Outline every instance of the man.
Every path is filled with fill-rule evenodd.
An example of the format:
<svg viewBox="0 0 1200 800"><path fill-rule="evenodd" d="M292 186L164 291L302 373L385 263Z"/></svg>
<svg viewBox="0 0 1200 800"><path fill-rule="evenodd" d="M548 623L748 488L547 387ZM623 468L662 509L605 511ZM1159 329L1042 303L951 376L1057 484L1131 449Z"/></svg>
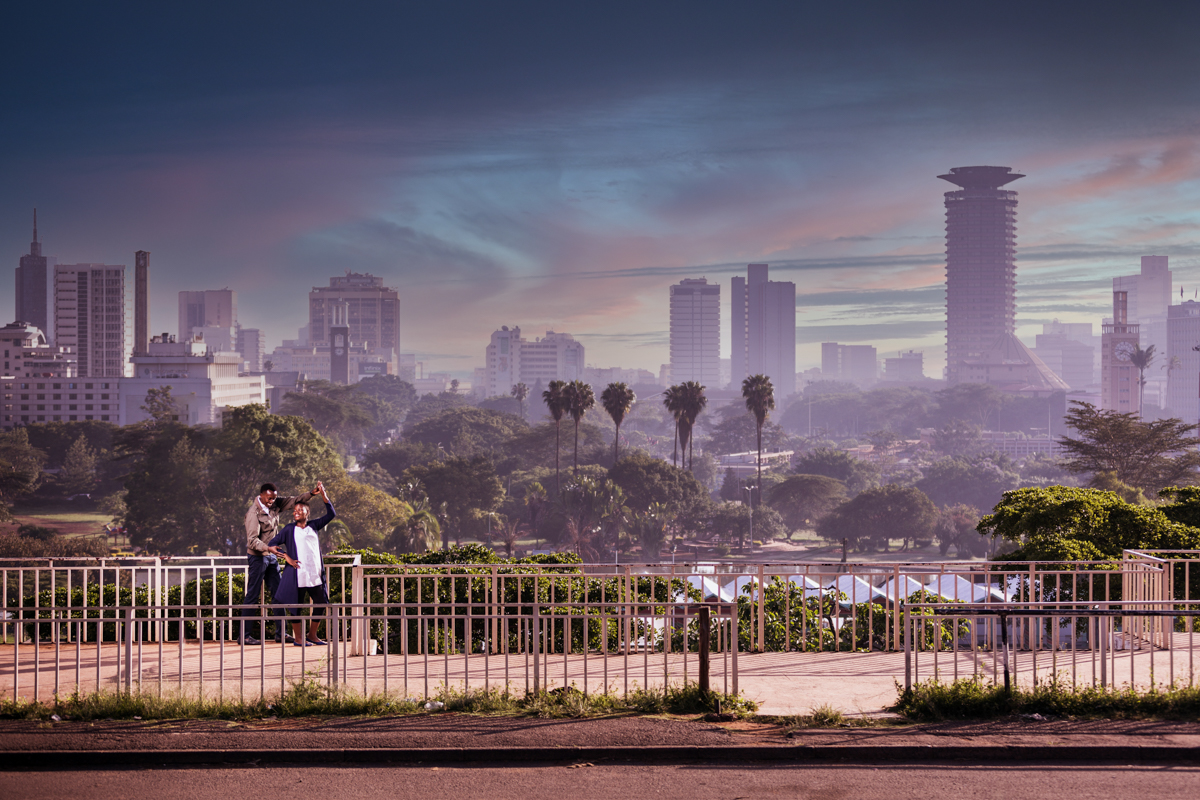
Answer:
<svg viewBox="0 0 1200 800"><path fill-rule="evenodd" d="M293 511L294 522L284 527L270 543L279 549L289 568L284 573L275 598L278 603L293 606L289 613L293 618L294 646L327 645L319 636L320 619L313 610L307 636L302 634L301 604L310 600L314 606L328 606L330 602L318 536L318 532L336 517L336 512L322 483L318 482L317 491L326 506L326 514L309 524L309 506L297 503Z"/></svg>
<svg viewBox="0 0 1200 800"><path fill-rule="evenodd" d="M246 513L245 526L247 538L248 568L244 595L242 602L242 616L256 616L260 593L264 582L273 602L280 581L277 560L280 550L269 544L278 532L280 514L299 504L307 503L316 494L315 490L299 496L280 497L275 486L269 482L261 486L259 496L254 499ZM246 624L242 623L242 645L260 645L261 641L255 636L246 632ZM283 626L281 622L276 625L275 641L280 643L284 635ZM279 612L271 611L272 616L280 616ZM286 636L287 641L292 641L292 636ZM256 632L258 625L251 623Z"/></svg>

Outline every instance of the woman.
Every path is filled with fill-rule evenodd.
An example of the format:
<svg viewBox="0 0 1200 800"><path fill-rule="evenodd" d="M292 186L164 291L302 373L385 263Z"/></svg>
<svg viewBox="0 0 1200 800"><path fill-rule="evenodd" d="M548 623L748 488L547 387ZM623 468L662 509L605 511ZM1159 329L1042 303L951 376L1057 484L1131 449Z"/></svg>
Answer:
<svg viewBox="0 0 1200 800"><path fill-rule="evenodd" d="M327 507L327 513L310 524L308 518L310 511L306 504L296 503L293 512L294 522L284 527L271 541L270 545L279 547L289 568L283 572L275 598L276 603L292 606L291 616L300 617L300 609L295 607L310 599L314 606L329 606L329 599L317 532L335 518L336 513L323 484L318 481L317 492ZM319 618L314 614L310 622L307 638L302 638L302 619L292 621L295 646L324 645L328 643L319 638Z"/></svg>

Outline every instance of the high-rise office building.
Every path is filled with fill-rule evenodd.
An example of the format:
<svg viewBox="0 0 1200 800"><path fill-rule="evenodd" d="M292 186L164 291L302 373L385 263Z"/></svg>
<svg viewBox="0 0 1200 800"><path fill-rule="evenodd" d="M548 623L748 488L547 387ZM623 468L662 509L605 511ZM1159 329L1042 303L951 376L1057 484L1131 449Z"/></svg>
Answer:
<svg viewBox="0 0 1200 800"><path fill-rule="evenodd" d="M1094 365L1096 348L1093 346L1092 323L1062 323L1056 320L1043 324L1043 332L1036 335L1034 353L1074 390L1081 390L1094 385Z"/></svg>
<svg viewBox="0 0 1200 800"><path fill-rule="evenodd" d="M709 284L705 278L684 280L670 287L670 334L671 380L675 383L694 381L716 389L719 385L720 367L720 286L715 284Z"/></svg>
<svg viewBox="0 0 1200 800"><path fill-rule="evenodd" d="M133 344L133 353L137 355L145 355L148 351L150 336L149 332L148 289L149 252L140 250L135 253L134 329Z"/></svg>
<svg viewBox="0 0 1200 800"><path fill-rule="evenodd" d="M502 326L500 330L494 332L485 351L484 385L477 388L476 394L484 397L509 395L513 385L524 382L532 391L539 383L542 387L554 380L572 381L584 379L585 348L569 334L547 331L545 337L529 341L523 338L519 327Z"/></svg>
<svg viewBox="0 0 1200 800"><path fill-rule="evenodd" d="M47 335L53 335L53 297L52 264L50 259L42 255L37 229L37 215L35 208L33 222L33 240L30 245L30 253L20 258L15 274L15 312L17 321L26 322L36 327Z"/></svg>
<svg viewBox="0 0 1200 800"><path fill-rule="evenodd" d="M178 317L178 341L183 342L190 341L197 328L217 328L234 329L237 324L237 291L226 288L219 290L189 291L180 291L178 297L179 306Z"/></svg>
<svg viewBox="0 0 1200 800"><path fill-rule="evenodd" d="M826 342L821 344L822 360L821 372L823 379L828 380L851 382L865 389L878 381L878 361L876 347L869 345L842 345L835 342Z"/></svg>
<svg viewBox="0 0 1200 800"><path fill-rule="evenodd" d="M769 281L767 264L749 264L746 278L736 277L732 279L731 304L731 381L737 389L746 376L764 373L772 380L777 402L796 391L796 292L794 283Z"/></svg>
<svg viewBox="0 0 1200 800"><path fill-rule="evenodd" d="M1188 300L1177 305L1171 305L1168 309L1168 346L1165 355L1165 363L1171 365L1165 406L1171 417L1177 417L1189 424L1200 423L1200 352L1195 349L1196 343L1200 341L1200 302Z"/></svg>
<svg viewBox="0 0 1200 800"><path fill-rule="evenodd" d="M125 265L88 264L54 265L55 344L72 349L78 356L78 377L117 378L131 374L132 332L128 323L125 280Z"/></svg>
<svg viewBox="0 0 1200 800"><path fill-rule="evenodd" d="M331 276L328 287L313 287L309 295L309 344L328 343L334 307L344 304L348 314L347 319L351 341L365 347L369 353L385 355L394 365L400 351L400 306L398 290L384 286L382 277L349 272L344 276Z"/></svg>
<svg viewBox="0 0 1200 800"><path fill-rule="evenodd" d="M1131 357L1139 345L1139 325L1128 320L1128 298L1124 291L1113 291L1113 322L1102 324L1101 399L1101 408L1122 413L1140 413L1139 370L1131 363Z"/></svg>
<svg viewBox="0 0 1200 800"><path fill-rule="evenodd" d="M252 372L262 372L265 356L265 336L262 330L237 327L236 351L240 353L247 365L247 369Z"/></svg>
<svg viewBox="0 0 1200 800"><path fill-rule="evenodd" d="M330 368L331 382L337 385L347 385L351 382L349 372L349 358L350 330L347 321L348 309L345 304L335 304L330 307L331 317L329 326Z"/></svg>
<svg viewBox="0 0 1200 800"><path fill-rule="evenodd" d="M962 188L944 194L946 211L947 331L947 381L952 384L961 382L962 363L982 358L1004 335L1015 333L1016 285L1015 245L1017 193L999 188L1024 176L1013 172L1008 167L974 166L952 168L949 173L937 176Z"/></svg>
<svg viewBox="0 0 1200 800"><path fill-rule="evenodd" d="M923 353L911 350L905 352L900 352L896 358L884 358L884 380L899 382L918 382L926 380L923 371Z"/></svg>

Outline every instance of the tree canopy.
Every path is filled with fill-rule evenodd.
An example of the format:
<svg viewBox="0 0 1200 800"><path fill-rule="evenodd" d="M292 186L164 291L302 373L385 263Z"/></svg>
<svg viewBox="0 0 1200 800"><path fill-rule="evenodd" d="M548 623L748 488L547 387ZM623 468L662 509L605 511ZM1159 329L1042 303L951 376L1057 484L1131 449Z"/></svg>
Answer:
<svg viewBox="0 0 1200 800"><path fill-rule="evenodd" d="M1143 421L1135 414L1099 409L1087 402L1074 402L1066 415L1067 424L1078 433L1076 437L1063 437L1061 441L1066 453L1064 464L1071 472L1084 473L1113 472L1122 483L1149 491L1155 491L1167 486L1196 483L1196 469L1200 464L1199 440L1196 435L1200 425L1188 424L1177 418Z"/></svg>
<svg viewBox="0 0 1200 800"><path fill-rule="evenodd" d="M888 549L889 541L895 539L903 540L906 546L919 542L932 540L938 514L935 505L918 489L891 484L867 489L835 509L819 521L816 531L825 539L834 542L846 539L852 547L860 549Z"/></svg>

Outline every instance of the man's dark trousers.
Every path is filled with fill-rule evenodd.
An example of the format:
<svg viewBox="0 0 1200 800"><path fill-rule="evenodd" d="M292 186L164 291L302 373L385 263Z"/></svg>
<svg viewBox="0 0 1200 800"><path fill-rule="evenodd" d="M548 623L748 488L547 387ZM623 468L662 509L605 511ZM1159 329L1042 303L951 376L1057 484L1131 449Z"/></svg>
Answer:
<svg viewBox="0 0 1200 800"><path fill-rule="evenodd" d="M249 554L242 614L244 616L258 616L258 602L262 586L265 582L270 602L273 600L280 583L279 571L277 565L277 559L272 555ZM247 627L256 632L258 628L256 619L243 624L242 631L244 635ZM267 610L268 615L275 617L282 616L281 611ZM277 631L282 632L282 623L277 623ZM251 634L260 639L264 637Z"/></svg>

